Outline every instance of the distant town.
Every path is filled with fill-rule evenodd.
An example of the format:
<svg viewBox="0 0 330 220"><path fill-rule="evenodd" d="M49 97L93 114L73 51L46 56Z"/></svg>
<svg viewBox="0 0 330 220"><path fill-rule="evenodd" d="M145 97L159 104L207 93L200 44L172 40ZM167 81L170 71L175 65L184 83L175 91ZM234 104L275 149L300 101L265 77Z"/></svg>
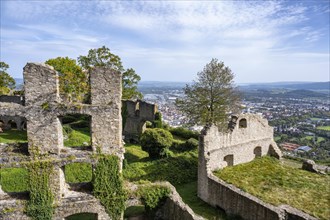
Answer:
<svg viewBox="0 0 330 220"><path fill-rule="evenodd" d="M330 133L329 82L316 84L301 83L291 84L264 84L240 86L239 89L242 95L242 112L262 114L274 128L274 132L275 140L281 148L285 155L289 157L300 158L309 158L326 164L330 164ZM144 95L146 101L158 104L159 110L162 114L164 122L173 127L183 126L199 131L203 127L194 125L193 127L187 125L188 120L184 116L175 106L175 99L184 97L183 89L185 85L184 83L173 83L155 82L153 83L141 83L138 88Z"/></svg>

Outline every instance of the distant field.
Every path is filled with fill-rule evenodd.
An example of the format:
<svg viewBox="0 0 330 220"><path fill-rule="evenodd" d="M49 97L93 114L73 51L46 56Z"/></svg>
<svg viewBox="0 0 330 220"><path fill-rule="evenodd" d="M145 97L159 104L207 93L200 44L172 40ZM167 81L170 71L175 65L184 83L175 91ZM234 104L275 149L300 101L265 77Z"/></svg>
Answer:
<svg viewBox="0 0 330 220"><path fill-rule="evenodd" d="M301 139L313 140L314 136L306 136ZM318 143L326 139L322 137L317 137L317 141Z"/></svg>
<svg viewBox="0 0 330 220"><path fill-rule="evenodd" d="M314 118L310 118L310 120L315 121L323 120L321 118L317 118L313 117Z"/></svg>
<svg viewBox="0 0 330 220"><path fill-rule="evenodd" d="M322 219L328 219L330 212L328 205L329 203L330 193L328 187L330 181L330 177L327 175L321 175L290 167L282 164L276 159L268 157L262 157L264 158L257 159L249 163L237 165L238 166L227 167L222 170L216 171L215 175L229 183L233 184L247 192L269 203L276 205L287 204L319 218Z"/></svg>
<svg viewBox="0 0 330 220"><path fill-rule="evenodd" d="M330 131L330 126L321 126L317 127L317 129L322 130Z"/></svg>

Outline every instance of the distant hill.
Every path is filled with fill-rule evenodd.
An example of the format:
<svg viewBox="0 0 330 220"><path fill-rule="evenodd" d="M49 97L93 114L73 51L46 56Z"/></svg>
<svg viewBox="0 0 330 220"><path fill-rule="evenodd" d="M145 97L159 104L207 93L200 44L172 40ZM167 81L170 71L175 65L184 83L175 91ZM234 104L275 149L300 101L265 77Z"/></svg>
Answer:
<svg viewBox="0 0 330 220"><path fill-rule="evenodd" d="M330 90L330 81L326 82L285 82L265 83L255 83L240 85L239 87L243 88L244 89L269 89L280 88L287 89L306 90Z"/></svg>

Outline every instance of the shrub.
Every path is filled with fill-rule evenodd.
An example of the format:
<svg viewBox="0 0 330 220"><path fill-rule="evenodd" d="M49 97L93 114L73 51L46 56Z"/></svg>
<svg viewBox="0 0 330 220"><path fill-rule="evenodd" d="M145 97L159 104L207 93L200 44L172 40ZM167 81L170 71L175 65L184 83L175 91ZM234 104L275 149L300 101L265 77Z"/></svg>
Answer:
<svg viewBox="0 0 330 220"><path fill-rule="evenodd" d="M197 148L199 144L198 140L194 139L196 138L191 138L186 141L176 140L174 140L172 144L171 149L177 152L180 152L189 151Z"/></svg>
<svg viewBox="0 0 330 220"><path fill-rule="evenodd" d="M163 201L170 195L171 191L168 187L160 185L145 185L147 186L142 186L138 191L138 195L140 196L143 203L144 204L147 211L151 211L151 210L155 209L161 205L162 201Z"/></svg>
<svg viewBox="0 0 330 220"><path fill-rule="evenodd" d="M199 133L182 127L179 127L175 128L171 128L170 131L172 134L173 135L175 135L184 139L194 138L197 139L199 138Z"/></svg>
<svg viewBox="0 0 330 220"><path fill-rule="evenodd" d="M192 138L188 139L185 143L185 149L188 150L196 149L198 147L199 143L199 142L198 140L194 138Z"/></svg>
<svg viewBox="0 0 330 220"><path fill-rule="evenodd" d="M164 152L165 149L170 147L171 146L173 141L173 137L170 132L167 131L163 129L157 128L153 129L149 129L144 132L141 136L140 140L142 148L144 151L148 152L150 158L159 158L164 156L162 152Z"/></svg>

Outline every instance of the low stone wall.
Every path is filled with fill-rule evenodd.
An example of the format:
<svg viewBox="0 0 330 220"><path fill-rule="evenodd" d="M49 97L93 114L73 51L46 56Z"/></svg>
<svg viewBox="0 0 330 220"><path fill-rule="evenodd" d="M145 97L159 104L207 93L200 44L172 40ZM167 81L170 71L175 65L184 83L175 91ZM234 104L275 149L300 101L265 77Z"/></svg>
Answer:
<svg viewBox="0 0 330 220"><path fill-rule="evenodd" d="M242 217L247 220L317 220L317 219L297 209L291 207L287 205L275 206L264 202L256 197L251 195L232 185L227 183L212 174L208 174L208 183L209 195L207 199L209 204L213 206L222 208L226 213L228 215L238 215Z"/></svg>
<svg viewBox="0 0 330 220"><path fill-rule="evenodd" d="M158 211L157 216L161 216L161 219L168 220L200 220L204 219L204 218L194 213L192 209L186 204L182 201L182 199L175 189L175 187L168 183L166 185L171 188L172 193L171 194L169 198L168 197L163 207Z"/></svg>

